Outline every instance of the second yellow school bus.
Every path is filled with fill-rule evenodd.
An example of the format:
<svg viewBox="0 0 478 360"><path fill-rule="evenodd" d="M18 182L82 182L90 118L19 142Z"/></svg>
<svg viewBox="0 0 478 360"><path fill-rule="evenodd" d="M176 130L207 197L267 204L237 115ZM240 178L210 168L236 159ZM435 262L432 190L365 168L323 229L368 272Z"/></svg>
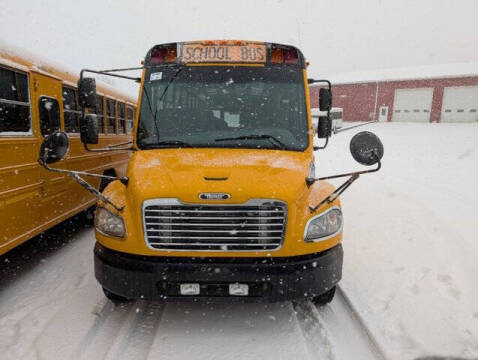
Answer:
<svg viewBox="0 0 478 360"><path fill-rule="evenodd" d="M98 153L86 152L79 138L80 109L77 96L77 77L55 65L49 63L32 55L26 56L17 51L0 49L0 255L45 230L93 205L95 201L94 197L85 191L66 174L54 174L47 171L37 163L39 147L44 137L58 130L63 130L69 134L71 142L70 154L62 166L67 169L74 168L92 172L121 175L125 172L130 153L125 151ZM132 126L136 103L134 99L105 86L100 86L97 93L97 107L91 111L98 115L100 127L100 146L132 140Z"/></svg>

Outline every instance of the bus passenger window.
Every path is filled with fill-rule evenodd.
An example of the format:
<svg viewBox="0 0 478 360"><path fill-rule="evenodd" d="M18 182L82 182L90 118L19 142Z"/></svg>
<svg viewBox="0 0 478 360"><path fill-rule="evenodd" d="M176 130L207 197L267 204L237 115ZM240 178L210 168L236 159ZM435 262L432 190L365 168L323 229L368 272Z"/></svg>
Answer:
<svg viewBox="0 0 478 360"><path fill-rule="evenodd" d="M30 109L28 90L28 83L26 75L9 70L0 68L0 132L31 132Z"/></svg>
<svg viewBox="0 0 478 360"><path fill-rule="evenodd" d="M118 117L119 133L124 134L126 134L127 133L125 116L125 103L119 102L118 103Z"/></svg>
<svg viewBox="0 0 478 360"><path fill-rule="evenodd" d="M127 107L127 118L126 122L127 132L129 135L132 131L133 127L134 115L134 111L131 107Z"/></svg>
<svg viewBox="0 0 478 360"><path fill-rule="evenodd" d="M104 111L103 100L104 100L103 96L99 95L97 95L96 100L96 113L98 124L99 133L104 134L105 134L104 117Z"/></svg>
<svg viewBox="0 0 478 360"><path fill-rule="evenodd" d="M107 120L108 134L116 134L117 127L116 122L115 108L116 108L115 104L115 100L111 99L107 99L106 102Z"/></svg>
<svg viewBox="0 0 478 360"><path fill-rule="evenodd" d="M80 129L79 123L81 115L81 110L80 112L77 99L77 91L71 88L63 87L63 105L65 128L66 133L79 133Z"/></svg>
<svg viewBox="0 0 478 360"><path fill-rule="evenodd" d="M42 135L47 135L52 133L55 131L60 129L60 118L59 105L57 100L53 98L43 96L39 98L39 111L40 127Z"/></svg>

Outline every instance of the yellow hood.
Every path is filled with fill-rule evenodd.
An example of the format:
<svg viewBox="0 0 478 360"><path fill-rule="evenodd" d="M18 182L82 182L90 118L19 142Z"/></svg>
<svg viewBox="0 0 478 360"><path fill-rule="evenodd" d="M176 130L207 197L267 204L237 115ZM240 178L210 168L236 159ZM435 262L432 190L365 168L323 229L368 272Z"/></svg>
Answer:
<svg viewBox="0 0 478 360"><path fill-rule="evenodd" d="M132 158L128 168L131 190L128 194L134 194L135 199L130 199L137 204L147 199L162 197L178 198L184 202L217 202L217 200L199 200L199 193L228 193L232 197L228 200L219 200L223 203L243 203L252 198L268 198L282 200L289 203L297 200L306 189L305 179L309 170L310 154L298 152L273 150L229 149L197 149L179 148L142 151L136 152Z"/></svg>

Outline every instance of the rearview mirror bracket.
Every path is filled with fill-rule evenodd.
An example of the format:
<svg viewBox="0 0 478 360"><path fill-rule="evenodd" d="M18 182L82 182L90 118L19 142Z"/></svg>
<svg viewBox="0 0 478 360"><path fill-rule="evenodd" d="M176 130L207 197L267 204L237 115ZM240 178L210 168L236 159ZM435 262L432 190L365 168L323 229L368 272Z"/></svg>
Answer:
<svg viewBox="0 0 478 360"><path fill-rule="evenodd" d="M67 174L102 201L110 205L121 213L124 207L118 207L94 187L79 176L81 175L111 180L118 180L126 186L128 185L129 180L126 176L120 178L116 177L85 172L50 167L48 164L57 162L63 159L68 151L69 147L69 141L68 136L63 132L59 131L47 136L43 141L40 147L40 151L38 159L38 163L47 170L53 172Z"/></svg>
<svg viewBox="0 0 478 360"><path fill-rule="evenodd" d="M122 213L124 206L120 207L113 203L93 186L83 179L80 175L102 178L106 178L110 180L120 180L123 184L127 185L130 180L126 177L120 178L103 175L87 173L80 171L67 170L63 169L49 167L47 164L39 159L38 161L40 165L49 171L68 174L70 176L87 190L92 193L98 198L104 202L110 205L118 211Z"/></svg>
<svg viewBox="0 0 478 360"><path fill-rule="evenodd" d="M100 71L88 69L82 69L80 72L80 76L78 82L79 84L83 82L85 72L86 73L91 73L98 74L120 78L125 79L132 80L136 82L140 82L142 78L127 76L114 73L117 72L122 72L126 71L141 70L145 68L142 66L140 67L127 68L104 70L100 70ZM88 146L88 141L86 141L86 137L83 136L81 140L85 149L90 152L103 152L107 151L128 150L135 150L132 146L120 148L117 148L121 146L133 144L133 141L130 141L117 144L109 145L103 148L95 149L90 149ZM85 106L81 106L81 116L83 123L86 123L85 115L86 117ZM80 106L82 103L80 100Z"/></svg>
<svg viewBox="0 0 478 360"><path fill-rule="evenodd" d="M325 180L332 179L349 176L349 178L342 184L338 187L318 204L315 206L309 206L311 213L315 212L318 209L325 203L330 203L334 201L356 180L363 174L376 172L380 170L381 166L381 163L377 156L377 168L373 169L336 175L317 178L306 178L306 182L308 187L317 181L321 180Z"/></svg>
<svg viewBox="0 0 478 360"><path fill-rule="evenodd" d="M332 105L332 86L330 80L323 80L307 79L308 84L321 83L328 85L326 88L319 88L319 110L327 112L326 119L321 120L326 122L326 126L322 126L322 130L326 129L325 134L321 134L321 123L318 124L318 132L317 134L319 138L325 138L325 143L320 146L314 146L313 149L315 151L324 149L327 147L329 138L331 134L331 123L330 112ZM320 117L319 120L320 123Z"/></svg>

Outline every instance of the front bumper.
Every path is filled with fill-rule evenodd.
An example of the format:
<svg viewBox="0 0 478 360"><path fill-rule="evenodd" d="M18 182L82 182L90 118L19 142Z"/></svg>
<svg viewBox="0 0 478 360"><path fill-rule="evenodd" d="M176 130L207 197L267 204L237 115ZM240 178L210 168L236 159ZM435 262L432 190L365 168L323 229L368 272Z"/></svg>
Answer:
<svg viewBox="0 0 478 360"><path fill-rule="evenodd" d="M175 301L234 302L274 302L314 297L322 294L337 284L342 277L343 250L340 244L323 252L303 256L274 258L189 258L138 256L114 251L96 243L94 251L95 277L103 287L111 292L128 298L137 299ZM179 295L179 287L180 283L200 283L200 296ZM249 284L249 296L230 296L228 290L231 283Z"/></svg>

